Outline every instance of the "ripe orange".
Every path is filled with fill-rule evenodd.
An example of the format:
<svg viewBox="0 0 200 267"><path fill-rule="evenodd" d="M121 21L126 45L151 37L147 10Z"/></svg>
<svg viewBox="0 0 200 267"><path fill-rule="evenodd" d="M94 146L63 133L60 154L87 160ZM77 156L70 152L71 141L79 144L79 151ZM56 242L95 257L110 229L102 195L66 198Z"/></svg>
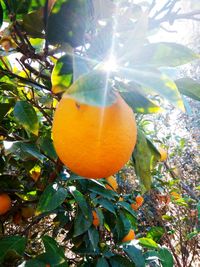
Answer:
<svg viewBox="0 0 200 267"><path fill-rule="evenodd" d="M133 229L130 229L129 233L122 239L122 242L128 242L134 239L135 237L135 233Z"/></svg>
<svg viewBox="0 0 200 267"><path fill-rule="evenodd" d="M106 178L106 181L111 185L106 184L105 186L107 189L117 191L118 187L118 185L115 177L114 176L110 176Z"/></svg>
<svg viewBox="0 0 200 267"><path fill-rule="evenodd" d="M160 156L160 161L163 162L161 161L166 161L168 156L167 151L161 147L157 150L159 150Z"/></svg>
<svg viewBox="0 0 200 267"><path fill-rule="evenodd" d="M178 193L174 191L173 191L169 194L176 200L177 200L181 198L181 195Z"/></svg>
<svg viewBox="0 0 200 267"><path fill-rule="evenodd" d="M95 227L99 226L100 222L99 223L99 218L96 212L94 211L92 211L93 217L93 223L92 223Z"/></svg>
<svg viewBox="0 0 200 267"><path fill-rule="evenodd" d="M136 202L139 207L142 206L143 202L144 202L144 198L143 197L138 195L137 197L136 195Z"/></svg>
<svg viewBox="0 0 200 267"><path fill-rule="evenodd" d="M52 129L54 146L61 161L75 173L86 178L102 178L110 176L119 171L130 158L136 142L137 130L134 115L131 109L122 98L118 94L114 104L103 107L92 106L76 102L75 100L64 95L64 96L59 103L55 112Z"/></svg>
<svg viewBox="0 0 200 267"><path fill-rule="evenodd" d="M136 203L132 203L131 206L133 210L137 211L139 207L140 206Z"/></svg>
<svg viewBox="0 0 200 267"><path fill-rule="evenodd" d="M11 207L11 200L8 194L4 193L5 194L1 194L0 197L0 215L2 215L9 211Z"/></svg>

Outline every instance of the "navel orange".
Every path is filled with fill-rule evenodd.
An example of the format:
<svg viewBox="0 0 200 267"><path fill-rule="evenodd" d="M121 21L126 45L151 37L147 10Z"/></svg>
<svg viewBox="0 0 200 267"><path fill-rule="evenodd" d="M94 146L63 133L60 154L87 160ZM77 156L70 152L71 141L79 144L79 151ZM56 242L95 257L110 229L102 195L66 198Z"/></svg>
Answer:
<svg viewBox="0 0 200 267"><path fill-rule="evenodd" d="M120 170L129 159L135 146L137 133L136 123L133 112L123 99L118 94L114 104L102 107L88 105L75 102L77 101L64 95L56 109L53 122L53 130L52 128L54 146L59 157L64 164L75 173L86 178L101 178L111 176Z"/></svg>

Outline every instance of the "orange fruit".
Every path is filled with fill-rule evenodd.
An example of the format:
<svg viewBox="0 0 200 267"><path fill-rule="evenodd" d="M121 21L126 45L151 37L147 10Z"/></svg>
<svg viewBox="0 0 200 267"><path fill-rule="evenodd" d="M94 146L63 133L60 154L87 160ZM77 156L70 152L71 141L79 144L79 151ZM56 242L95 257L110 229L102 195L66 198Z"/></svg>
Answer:
<svg viewBox="0 0 200 267"><path fill-rule="evenodd" d="M123 197L119 197L119 201L123 201L124 200Z"/></svg>
<svg viewBox="0 0 200 267"><path fill-rule="evenodd" d="M105 186L107 189L117 191L118 187L118 185L115 177L114 176L110 176L106 178L106 181L110 184L106 184Z"/></svg>
<svg viewBox="0 0 200 267"><path fill-rule="evenodd" d="M162 161L166 161L168 156L167 151L161 147L158 149L158 150L160 154L160 159L161 163Z"/></svg>
<svg viewBox="0 0 200 267"><path fill-rule="evenodd" d="M173 191L169 194L176 200L177 200L181 198L181 195L178 193L174 191Z"/></svg>
<svg viewBox="0 0 200 267"><path fill-rule="evenodd" d="M51 267L50 264L46 264L46 266L44 267Z"/></svg>
<svg viewBox="0 0 200 267"><path fill-rule="evenodd" d="M144 202L144 198L143 197L138 195L137 197L136 195L136 202L139 207L142 206L143 202Z"/></svg>
<svg viewBox="0 0 200 267"><path fill-rule="evenodd" d="M9 211L11 207L11 200L8 194L4 193L5 194L1 194L0 197L0 215L2 215Z"/></svg>
<svg viewBox="0 0 200 267"><path fill-rule="evenodd" d="M140 206L136 203L132 203L131 206L133 210L137 211L139 207Z"/></svg>
<svg viewBox="0 0 200 267"><path fill-rule="evenodd" d="M99 223L99 218L96 212L94 211L92 211L93 218L93 222L92 223L95 227L99 226L100 222Z"/></svg>
<svg viewBox="0 0 200 267"><path fill-rule="evenodd" d="M135 237L135 233L133 229L130 229L129 233L122 239L122 242L128 242L134 239Z"/></svg>
<svg viewBox="0 0 200 267"><path fill-rule="evenodd" d="M136 142L137 130L134 115L131 109L121 97L117 95L116 100L113 105L103 107L87 105L88 104L77 103L76 100L69 98L65 94L57 106L54 116L52 132L53 140L56 151L61 161L75 173L86 178L102 178L110 176L119 171L129 159L133 151Z"/></svg>

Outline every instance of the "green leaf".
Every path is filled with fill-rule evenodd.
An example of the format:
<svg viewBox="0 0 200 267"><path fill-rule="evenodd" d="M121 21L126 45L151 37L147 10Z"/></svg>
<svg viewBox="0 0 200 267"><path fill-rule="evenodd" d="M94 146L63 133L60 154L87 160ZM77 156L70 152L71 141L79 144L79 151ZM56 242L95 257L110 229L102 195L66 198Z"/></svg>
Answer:
<svg viewBox="0 0 200 267"><path fill-rule="evenodd" d="M77 100L78 102L96 106L103 106L110 105L115 102L116 96L112 90L111 85L108 79L106 72L105 72L98 70L94 70L89 73L79 77L76 81L72 84L64 95L69 96Z"/></svg>
<svg viewBox="0 0 200 267"><path fill-rule="evenodd" d="M142 86L142 91L144 94L148 94L153 92L159 95L165 99L171 104L180 109L184 112L184 107L182 99L180 94L174 81L169 78L168 76L153 68L134 66L132 67L134 68L126 68L120 69L119 73L118 75L131 81L133 81L138 84ZM134 90L134 85L133 88L130 85L130 90Z"/></svg>
<svg viewBox="0 0 200 267"><path fill-rule="evenodd" d="M12 104L8 103L0 103L0 124L1 122L11 108L12 106Z"/></svg>
<svg viewBox="0 0 200 267"><path fill-rule="evenodd" d="M135 266L138 267L145 267L145 262L144 258L142 254L142 251L134 246L127 246L123 248L124 251L131 260L133 263L134 261Z"/></svg>
<svg viewBox="0 0 200 267"><path fill-rule="evenodd" d="M89 68L88 63L89 63L86 58L83 58L78 55L77 56L74 52L73 57L73 75L74 81L78 79L81 76L88 73L89 72Z"/></svg>
<svg viewBox="0 0 200 267"><path fill-rule="evenodd" d="M38 135L39 127L39 123L37 115L33 107L26 101L17 101L17 102L14 108L14 115L17 121L29 132L33 133L34 135Z"/></svg>
<svg viewBox="0 0 200 267"><path fill-rule="evenodd" d="M86 27L87 22L89 17L88 16L87 1L77 0L76 1L72 0L64 1L56 1L56 2L51 10L48 20L47 27L47 37L48 41L52 44L61 43L69 43L73 47L79 46L83 44Z"/></svg>
<svg viewBox="0 0 200 267"><path fill-rule="evenodd" d="M164 229L162 227L154 226L148 231L148 232L146 237L149 238L150 238L157 242L163 235L164 233Z"/></svg>
<svg viewBox="0 0 200 267"><path fill-rule="evenodd" d="M194 80L190 78L180 78L182 79L175 80L175 82L181 94L185 95L189 97L198 101L200 101L200 84L199 82Z"/></svg>
<svg viewBox="0 0 200 267"><path fill-rule="evenodd" d="M45 136L46 137L40 137L39 142L38 140L38 144L43 153L49 157L50 158L56 160L58 158L55 150L51 139L49 137Z"/></svg>
<svg viewBox="0 0 200 267"><path fill-rule="evenodd" d="M143 132L139 129L138 128L138 133L136 146L134 150L133 157L133 161L135 169L137 175L140 179L143 185L145 186L146 190L150 190L151 186L151 171L154 165L156 156L154 152L150 146Z"/></svg>
<svg viewBox="0 0 200 267"><path fill-rule="evenodd" d="M114 233L117 239L117 240L121 242L123 238L127 235L131 228L131 224L130 222L123 211L120 211L117 217L116 216L115 230L114 228L115 233Z"/></svg>
<svg viewBox="0 0 200 267"><path fill-rule="evenodd" d="M139 113L146 114L153 113L157 113L162 111L162 108L155 104L152 100L148 99L148 97L141 93L136 90L130 92L122 92L120 93L121 95L125 100L128 104L129 106L133 108L134 112Z"/></svg>
<svg viewBox="0 0 200 267"><path fill-rule="evenodd" d="M159 256L161 261L162 267L172 267L174 266L174 262L173 257L169 250L165 248L161 248L158 252Z"/></svg>
<svg viewBox="0 0 200 267"><path fill-rule="evenodd" d="M97 250L99 241L99 234L98 229L97 231L95 227L92 227L88 229L88 237L91 243L94 250L95 251Z"/></svg>
<svg viewBox="0 0 200 267"><path fill-rule="evenodd" d="M0 262L3 262L4 258L10 254L11 253L13 253L17 255L22 256L24 252L26 243L26 239L25 237L15 236L7 236L9 237L4 237L0 239L0 252L1 250L0 257Z"/></svg>
<svg viewBox="0 0 200 267"><path fill-rule="evenodd" d="M159 42L161 43L153 43L145 45L138 55L137 59L134 62L134 64L143 64L147 66L160 67L166 66L173 67L179 66L187 63L199 58L199 55L195 54L192 50L187 47L177 43L163 42Z"/></svg>
<svg viewBox="0 0 200 267"><path fill-rule="evenodd" d="M132 263L125 257L123 257L119 255L114 255L116 256L113 256L109 258L109 263L110 261L111 266L116 267L132 267L134 266L133 263Z"/></svg>
<svg viewBox="0 0 200 267"><path fill-rule="evenodd" d="M43 262L36 259L32 259L30 260L25 263L25 267L46 267L46 263Z"/></svg>
<svg viewBox="0 0 200 267"><path fill-rule="evenodd" d="M42 155L39 150L35 144L27 143L21 141L17 141L15 142L9 142L11 146L7 149L5 149L6 151L6 155L13 153L14 154L24 161L32 159L37 159L41 161L42 162L45 158L46 157Z"/></svg>
<svg viewBox="0 0 200 267"><path fill-rule="evenodd" d="M97 267L109 267L109 265L106 259L104 258L99 258L97 261L96 265L94 266Z"/></svg>
<svg viewBox="0 0 200 267"><path fill-rule="evenodd" d="M45 250L47 258L49 258L49 264L53 264L57 266L60 266L64 264L65 262L65 266L69 266L66 263L64 252L62 248L58 246L57 242L52 238L48 236L43 236L42 239L43 242L45 247Z"/></svg>
<svg viewBox="0 0 200 267"><path fill-rule="evenodd" d="M93 201L95 205L99 204L101 206L115 215L116 215L115 208L113 204L112 204L110 200L105 199L101 198L100 198L93 200Z"/></svg>
<svg viewBox="0 0 200 267"><path fill-rule="evenodd" d="M51 77L52 87L52 91L55 93L62 91L64 91L71 85L73 76L73 70L72 57L68 55L64 55L58 59L53 69Z"/></svg>
<svg viewBox="0 0 200 267"><path fill-rule="evenodd" d="M149 248L158 248L158 245L153 239L149 238L139 238L139 243L143 246Z"/></svg>
<svg viewBox="0 0 200 267"><path fill-rule="evenodd" d="M118 202L118 205L122 207L129 212L132 216L136 218L137 217L137 213L132 209L129 203L123 201L119 201L121 202Z"/></svg>
<svg viewBox="0 0 200 267"><path fill-rule="evenodd" d="M44 10L40 9L39 10L32 12L23 16L22 27L26 32L27 34L33 38L44 38L44 34L42 31L44 30L43 15L43 11Z"/></svg>
<svg viewBox="0 0 200 267"><path fill-rule="evenodd" d="M85 198L81 192L77 190L73 190L69 189L70 192L73 196L80 208L82 212L86 219L92 218L92 213L91 209L85 199Z"/></svg>
<svg viewBox="0 0 200 267"><path fill-rule="evenodd" d="M2 26L3 20L3 9L1 3L0 4L0 28Z"/></svg>
<svg viewBox="0 0 200 267"><path fill-rule="evenodd" d="M74 225L74 233L73 235L74 237L78 236L82 234L88 230L92 224L92 218L90 218L87 220L81 211L82 210L78 210L78 211L75 218Z"/></svg>
<svg viewBox="0 0 200 267"><path fill-rule="evenodd" d="M52 211L61 205L65 199L68 194L68 191L64 188L59 185L60 184L55 183L50 185L49 185L42 194L39 200L36 212L37 215L47 212Z"/></svg>
<svg viewBox="0 0 200 267"><path fill-rule="evenodd" d="M102 186L96 183L91 182L93 181L87 181L89 182L88 185L88 190L97 194L98 195L105 197L105 198L114 200L115 198L118 194L112 190L108 190L106 189Z"/></svg>

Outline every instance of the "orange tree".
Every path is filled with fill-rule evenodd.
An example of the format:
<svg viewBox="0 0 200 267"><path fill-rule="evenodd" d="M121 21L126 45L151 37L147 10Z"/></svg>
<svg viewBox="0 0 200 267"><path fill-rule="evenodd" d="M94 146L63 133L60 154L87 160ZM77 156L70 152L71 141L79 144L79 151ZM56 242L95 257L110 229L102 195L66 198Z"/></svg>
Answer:
<svg viewBox="0 0 200 267"><path fill-rule="evenodd" d="M161 111L162 101L166 100L171 104L184 111L182 93L199 101L199 83L187 77L174 80L166 74L166 67L176 67L197 59L198 55L188 48L180 44L167 42L152 43L150 37L164 22L172 24L178 18L196 19L197 12L182 14L176 7L176 1L167 1L162 7L156 8L156 1L144 1L139 4L134 4L129 1L55 0L0 0L1 45L0 56L0 208L0 266L18 266L23 263L27 266L142 266L148 265L169 267L175 265L182 266L170 239L171 233L163 222L154 226L154 216L158 219L158 214L154 212L149 213L148 203L152 184L154 188L160 188L160 174L157 163L163 156L142 129L141 114L157 113ZM118 181L126 176L125 170L119 170L127 162L127 167L133 166L140 183L140 191L123 192L116 184L116 178L108 179L105 175L116 175ZM52 133L53 114L62 96L62 103L69 102L74 104L64 106ZM125 107L122 118L116 108L104 124L105 113L116 105L118 97ZM199 229L195 223L189 239L195 238ZM150 223L145 227L141 219L145 211ZM135 112L138 127L133 126L133 113L131 109ZM131 114L130 122L124 121L127 117L127 112ZM177 201L174 192L171 188L173 201ZM116 61L116 66L111 65L113 57ZM104 138L100 138L103 124ZM130 135L127 140L127 132L131 129ZM55 151L52 138L55 139ZM98 180L89 178L107 178ZM84 174L87 178L79 176ZM136 136L137 142L134 149ZM142 193L144 197L138 196Z"/></svg>

